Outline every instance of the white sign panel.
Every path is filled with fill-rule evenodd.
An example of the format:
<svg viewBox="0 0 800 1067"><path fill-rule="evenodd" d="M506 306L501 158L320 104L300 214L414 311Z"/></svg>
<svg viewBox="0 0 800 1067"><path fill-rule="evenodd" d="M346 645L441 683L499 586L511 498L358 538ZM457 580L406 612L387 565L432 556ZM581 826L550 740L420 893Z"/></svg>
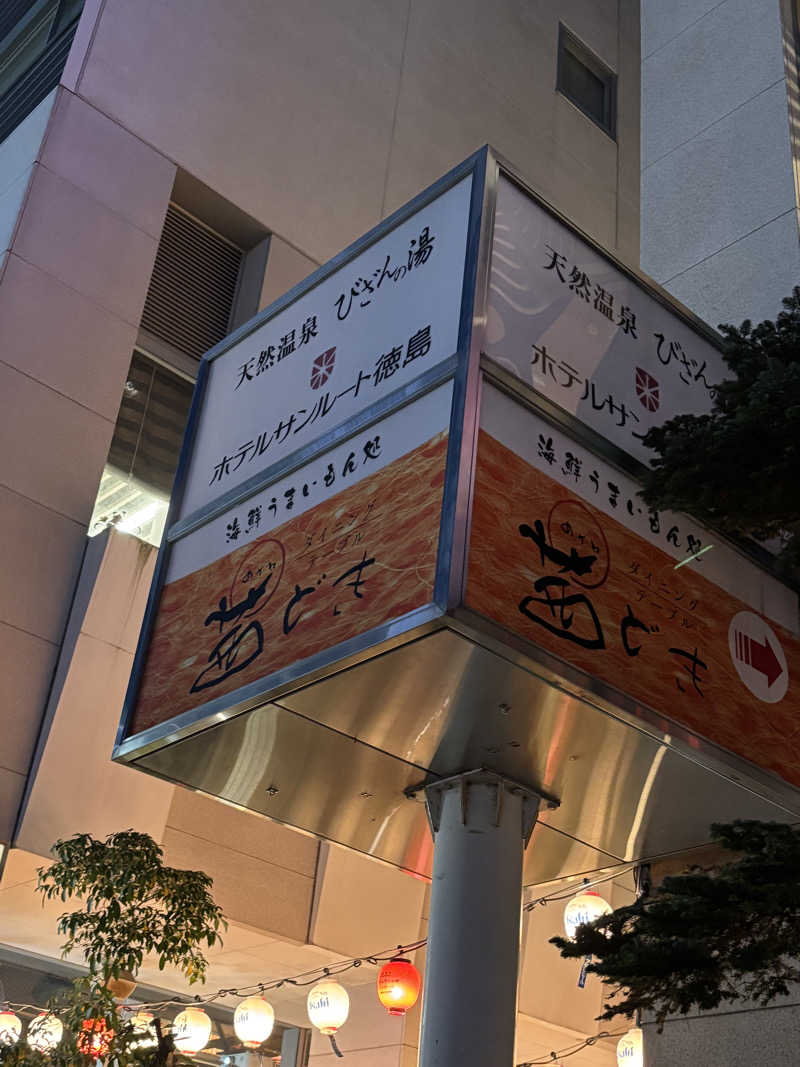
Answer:
<svg viewBox="0 0 800 1067"><path fill-rule="evenodd" d="M177 541L171 551L166 579L167 584L205 567L252 540L258 538L380 470L449 428L453 383L449 381L322 455Z"/></svg>
<svg viewBox="0 0 800 1067"><path fill-rule="evenodd" d="M797 597L791 590L736 553L717 537L685 515L666 511L656 512L648 509L638 494L641 487L637 482L492 386L486 385L483 391L481 410L481 427L502 444L552 479L681 563L696 570L710 581L790 630L796 630Z"/></svg>
<svg viewBox="0 0 800 1067"><path fill-rule="evenodd" d="M619 447L645 463L656 455L640 443L646 431L680 413L703 414L711 409L714 388L726 375L726 367L718 350L502 175L499 182L490 278L490 293L485 354Z"/></svg>
<svg viewBox="0 0 800 1067"><path fill-rule="evenodd" d="M472 178L462 180L214 360L210 368L181 507L181 517L190 514L306 444L323 435L399 387L403 387L457 351Z"/></svg>

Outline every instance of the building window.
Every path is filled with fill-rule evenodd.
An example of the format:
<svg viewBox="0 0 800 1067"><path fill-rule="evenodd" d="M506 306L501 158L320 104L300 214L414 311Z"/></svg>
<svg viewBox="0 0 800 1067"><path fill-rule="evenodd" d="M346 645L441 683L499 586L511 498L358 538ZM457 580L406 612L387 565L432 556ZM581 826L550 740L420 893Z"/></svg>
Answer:
<svg viewBox="0 0 800 1067"><path fill-rule="evenodd" d="M616 75L569 30L563 24L559 24L559 40L556 89L593 121L613 139L616 135Z"/></svg>
<svg viewBox="0 0 800 1067"><path fill-rule="evenodd" d="M58 84L66 62L83 5L82 0L0 0L0 143L4 140L16 127Z"/></svg>
<svg viewBox="0 0 800 1067"><path fill-rule="evenodd" d="M111 525L157 546L162 537L171 491L193 391L193 383L138 351L134 351L106 464L103 473L88 533L91 537Z"/></svg>

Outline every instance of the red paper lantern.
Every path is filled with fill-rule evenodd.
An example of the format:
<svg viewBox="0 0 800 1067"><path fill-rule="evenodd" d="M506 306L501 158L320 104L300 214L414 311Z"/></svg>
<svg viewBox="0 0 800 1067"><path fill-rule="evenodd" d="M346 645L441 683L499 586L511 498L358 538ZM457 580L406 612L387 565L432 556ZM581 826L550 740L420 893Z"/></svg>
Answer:
<svg viewBox="0 0 800 1067"><path fill-rule="evenodd" d="M80 1052L95 1059L102 1058L108 1051L114 1036L114 1030L109 1028L102 1018L85 1020L82 1024L81 1030L76 1037L76 1043Z"/></svg>
<svg viewBox="0 0 800 1067"><path fill-rule="evenodd" d="M392 1016L402 1016L415 1004L419 996L421 984L421 978L417 969L409 960L398 957L383 966L377 978L377 990L379 999Z"/></svg>

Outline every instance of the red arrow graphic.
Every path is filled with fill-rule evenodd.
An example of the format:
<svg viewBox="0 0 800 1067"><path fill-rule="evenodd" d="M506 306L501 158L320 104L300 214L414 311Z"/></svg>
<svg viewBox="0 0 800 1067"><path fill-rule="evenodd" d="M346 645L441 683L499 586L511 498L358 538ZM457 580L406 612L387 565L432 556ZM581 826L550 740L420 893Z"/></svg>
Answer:
<svg viewBox="0 0 800 1067"><path fill-rule="evenodd" d="M742 632L737 630L735 634L736 657L766 676L769 688L778 677L784 672L766 633L763 645Z"/></svg>

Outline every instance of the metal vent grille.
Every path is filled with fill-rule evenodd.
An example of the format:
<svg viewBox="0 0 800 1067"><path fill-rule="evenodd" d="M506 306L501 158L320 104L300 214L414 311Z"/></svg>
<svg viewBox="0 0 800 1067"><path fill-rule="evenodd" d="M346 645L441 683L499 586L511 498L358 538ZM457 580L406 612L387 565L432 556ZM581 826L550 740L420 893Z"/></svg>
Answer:
<svg viewBox="0 0 800 1067"><path fill-rule="evenodd" d="M143 328L183 352L197 359L225 336L228 331L243 255L242 251L172 203L168 209L158 249L141 323Z"/></svg>

